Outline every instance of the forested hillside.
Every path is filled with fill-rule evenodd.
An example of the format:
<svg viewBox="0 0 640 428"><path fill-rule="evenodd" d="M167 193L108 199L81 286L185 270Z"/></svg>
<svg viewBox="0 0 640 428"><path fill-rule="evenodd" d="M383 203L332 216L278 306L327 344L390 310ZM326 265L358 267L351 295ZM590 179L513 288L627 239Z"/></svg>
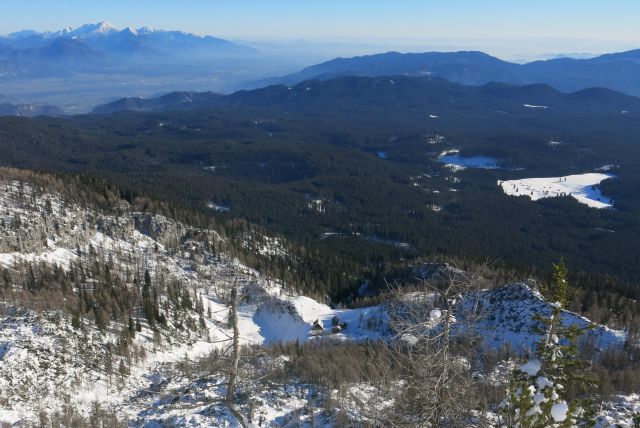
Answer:
<svg viewBox="0 0 640 428"><path fill-rule="evenodd" d="M640 264L635 247L640 200L634 190L640 182L637 99L606 91L594 90L566 95L547 87L512 87L494 84L478 88L466 87L435 79L349 77L326 82L309 82L292 88L274 87L224 97L226 105L196 111L77 116L69 119L2 119L0 142L1 161L6 165L76 172L104 177L131 191L138 190L182 204L206 216L243 219L286 237L308 256L306 275L316 276L314 292L327 292L337 301L354 294L362 278L384 285L384 278L409 260L422 257L453 257L475 263L488 262L507 271L537 273L563 256L571 265L580 287L593 295L588 300L610 299L602 291L636 299ZM497 181L530 177L550 177L593 172L605 166L615 177L598 186L603 195L615 201L613 210L593 210L567 197L532 201L503 194ZM496 160L500 168L454 171L438 159L442 152L456 149L462 157L488 156Z"/></svg>
<svg viewBox="0 0 640 428"><path fill-rule="evenodd" d="M238 220L214 219L168 202L120 191L115 185L90 177L2 168L0 172L0 269L0 422L22 426L92 426L199 425L220 426L322 424L334 426L427 424L435 418L454 426L492 426L508 419L512 408L529 404L510 401L510 382L525 382L532 366L565 387L551 402L560 405L580 403L597 424L626 423L637 416L637 332L631 320L616 320L624 330L594 324L570 310L580 299L579 291L567 286L565 264L556 264L551 282L525 281L504 285L506 272L486 266L465 270L443 263L416 263L395 274L393 284L381 295L364 282L358 308L333 307L295 291L311 289L299 270L306 255L286 240ZM556 363L567 367L567 376L556 374L545 356L545 329L562 338L550 346L567 353ZM570 376L569 366L589 362L584 368L599 386L591 388ZM587 405L581 399L595 400L600 406ZM540 418L550 417L549 410L540 410Z"/></svg>

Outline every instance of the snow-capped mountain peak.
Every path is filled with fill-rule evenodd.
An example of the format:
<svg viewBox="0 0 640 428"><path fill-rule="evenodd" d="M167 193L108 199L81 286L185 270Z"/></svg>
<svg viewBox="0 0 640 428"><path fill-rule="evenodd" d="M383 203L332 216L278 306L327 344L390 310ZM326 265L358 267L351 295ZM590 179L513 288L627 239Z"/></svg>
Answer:
<svg viewBox="0 0 640 428"><path fill-rule="evenodd" d="M135 31L139 34L150 34L158 31L158 30L152 27L144 26L139 28Z"/></svg>
<svg viewBox="0 0 640 428"><path fill-rule="evenodd" d="M136 36L139 34L137 30L132 27L127 27L121 31L121 33L128 34Z"/></svg>
<svg viewBox="0 0 640 428"><path fill-rule="evenodd" d="M242 54L252 54L252 49L215 37L197 35L181 31L165 30L144 26L137 28L131 26L121 29L107 22L96 22L74 27L69 27L55 31L37 32L31 30L18 32L1 37L3 48L18 51L30 49L31 56L51 50L51 44L73 41L84 45L95 54L96 61L87 61L84 56L72 64L65 63L61 65L61 72L66 74L74 67L80 68L85 72L89 69L102 71L107 64L121 69L123 57L136 61L137 60L147 63L152 58L162 58L163 62L173 57L173 60L212 58L220 54L235 52ZM44 64L48 67L52 65L51 57L45 55L32 60L21 73L27 73L26 69L41 69ZM21 57L17 55L12 61L18 64Z"/></svg>
<svg viewBox="0 0 640 428"><path fill-rule="evenodd" d="M75 35L86 35L84 36L93 35L106 35L115 32L119 31L116 27L111 24L107 22L100 22L98 23L86 24L73 30L72 33Z"/></svg>
<svg viewBox="0 0 640 428"><path fill-rule="evenodd" d="M47 39L60 37L83 38L101 36L107 36L120 31L114 26L107 22L99 22L93 23L85 24L75 28L70 26L64 28L57 31L33 32L20 32L12 34L13 38L20 38L34 36L40 36Z"/></svg>

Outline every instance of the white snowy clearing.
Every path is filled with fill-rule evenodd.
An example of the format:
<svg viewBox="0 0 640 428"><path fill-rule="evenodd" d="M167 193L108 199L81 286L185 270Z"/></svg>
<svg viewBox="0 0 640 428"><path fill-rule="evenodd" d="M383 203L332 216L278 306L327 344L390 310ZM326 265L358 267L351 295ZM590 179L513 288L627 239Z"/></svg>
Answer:
<svg viewBox="0 0 640 428"><path fill-rule="evenodd" d="M445 164L445 166L449 168L454 172L468 168L489 169L500 169L499 160L488 156L476 156L464 157L459 154L459 151L454 149L442 152L438 157L438 161Z"/></svg>
<svg viewBox="0 0 640 428"><path fill-rule="evenodd" d="M613 208L613 200L603 196L597 186L601 182L607 179L614 178L616 175L601 173L587 173L560 177L532 178L502 181L498 181L498 184L507 195L516 196L526 196L535 201L544 198L571 196L579 202L593 208L603 209L604 208Z"/></svg>

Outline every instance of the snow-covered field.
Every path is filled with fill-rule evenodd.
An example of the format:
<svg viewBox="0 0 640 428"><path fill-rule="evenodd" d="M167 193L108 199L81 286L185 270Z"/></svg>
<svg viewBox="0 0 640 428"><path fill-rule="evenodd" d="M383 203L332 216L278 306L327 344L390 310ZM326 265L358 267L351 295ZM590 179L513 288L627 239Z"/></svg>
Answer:
<svg viewBox="0 0 640 428"><path fill-rule="evenodd" d="M614 178L615 175L603 173L586 173L559 177L532 178L502 181L498 181L498 184L506 194L514 196L526 196L535 201L543 198L547 198L568 196L572 197L581 203L593 208L613 208L613 200L603 196L597 186L598 184L607 179Z"/></svg>
<svg viewBox="0 0 640 428"><path fill-rule="evenodd" d="M438 161L445 164L446 166L454 171L462 170L466 168L491 169L500 169L499 160L488 156L480 156L464 157L460 155L458 150L449 150L442 153L438 156Z"/></svg>

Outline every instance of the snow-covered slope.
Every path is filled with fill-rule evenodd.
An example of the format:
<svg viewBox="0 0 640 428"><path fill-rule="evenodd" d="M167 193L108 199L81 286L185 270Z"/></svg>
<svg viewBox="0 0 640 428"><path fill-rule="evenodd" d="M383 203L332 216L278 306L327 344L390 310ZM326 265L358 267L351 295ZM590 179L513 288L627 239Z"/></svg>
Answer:
<svg viewBox="0 0 640 428"><path fill-rule="evenodd" d="M536 331L542 326L534 319L534 315L549 316L552 309L551 304L545 300L540 293L529 285L522 283L517 283L490 290L484 290L466 295L457 303L455 311L456 318L460 333L478 334L483 337L484 345L497 349L506 344L510 345L513 350L521 352L533 351L540 336ZM604 326L594 325L594 328L590 330L583 336L583 340L590 340L597 348L604 349L611 346L622 345L628 337L623 331L614 330ZM563 311L563 324L568 325L575 325L581 328L591 325L590 320L568 311Z"/></svg>
<svg viewBox="0 0 640 428"><path fill-rule="evenodd" d="M380 306L356 309L333 309L306 296L280 296L276 298L271 298L259 305L253 315L253 321L257 327L258 341L265 343L296 341L302 342L313 339L329 336L335 339L348 340L346 339L359 340L382 338L386 332L380 321L387 317L384 309ZM315 335L310 333L310 328L317 320L323 327L323 331ZM335 318L337 322L346 323L346 328L340 328L340 332L332 332L332 322Z"/></svg>
<svg viewBox="0 0 640 428"><path fill-rule="evenodd" d="M242 345L261 345L299 341L390 339L394 334L388 324L390 303L355 309L338 309L290 291L285 285L242 264L226 250L228 241L214 230L199 229L156 214L137 212L125 201L115 200L113 210L104 210L76 202L72 198L24 180L0 180L0 397L0 423L33 424L43 412L50 415L70 407L86 417L97 402L138 426L163 420L179 425L235 425L224 404L224 376L216 375L194 378L175 368L207 359L214 351L223 352L229 346L228 301L231 284L238 283L242 298L237 311ZM535 340L533 314L549 312L550 306L530 285L515 284L491 290L485 290L456 299L454 331L482 336L487 347L499 347L506 343L519 350L531 349ZM123 335L127 327L110 313L111 322L101 329L89 309L76 321L72 316L76 294L97 292L104 284L95 271L108 268L113 283L121 287L119 293L135 292L147 270L153 280L165 285L157 287L159 306L166 318L166 325L154 328L145 319L141 311L135 312L140 324L133 337ZM252 404L267 426L301 422L300 412L317 393L313 386L295 382L251 390ZM74 272L82 278L68 279L74 288L63 295L52 289L30 289L30 269L37 274L42 266L58 266L50 272ZM274 237L240 237L243 246L272 257L288 257L285 246ZM624 342L625 334L598 325L590 334L600 348ZM428 328L438 328L442 308L434 307L434 298L420 299L421 293L406 294L404 301L424 304L432 316ZM448 273L455 277L464 273L446 266L424 264L415 269L424 279ZM586 325L588 320L565 311L565 322ZM171 295L180 292L182 308L174 307ZM319 415L316 424L331 423ZM266 357L264 364L277 364ZM258 384L248 384L247 391Z"/></svg>
<svg viewBox="0 0 640 428"><path fill-rule="evenodd" d="M380 315L378 309L336 310L303 296L289 295L281 284L264 277L224 252L224 241L214 230L199 230L158 215L134 212L122 200L118 215L86 207L22 181L13 180L0 183L0 270L6 270L11 277L7 300L0 301L0 422L33 421L42 410L50 414L69 404L85 415L97 399L103 407L122 408L129 398L150 387L150 376L167 364L204 357L213 351L227 348L231 330L228 325L228 295L232 282L237 282L244 297L239 307L239 322L242 344L249 345L311 339L310 330L315 320L321 320L328 328L318 336L331 335L341 339L379 337L381 333L367 328L367 319ZM93 262L108 263L113 273L130 288L137 287L134 277L142 278L143 270L187 292L193 301L203 301L203 327L184 328L198 323L198 314L192 311L180 312L175 320L171 316L165 328L153 329L142 319L140 330L126 347L126 352L115 352L122 343L121 327L114 321L104 330L99 330L91 319L82 319L81 326L74 326L70 314L52 302L30 302L25 309L19 301L22 273L43 263L66 270L79 265L90 266ZM331 320L336 316L349 325L345 330L334 335L330 331ZM215 255L207 248L216 246L220 249ZM88 277L86 286L94 288L94 281ZM170 299L161 294L160 301Z"/></svg>

